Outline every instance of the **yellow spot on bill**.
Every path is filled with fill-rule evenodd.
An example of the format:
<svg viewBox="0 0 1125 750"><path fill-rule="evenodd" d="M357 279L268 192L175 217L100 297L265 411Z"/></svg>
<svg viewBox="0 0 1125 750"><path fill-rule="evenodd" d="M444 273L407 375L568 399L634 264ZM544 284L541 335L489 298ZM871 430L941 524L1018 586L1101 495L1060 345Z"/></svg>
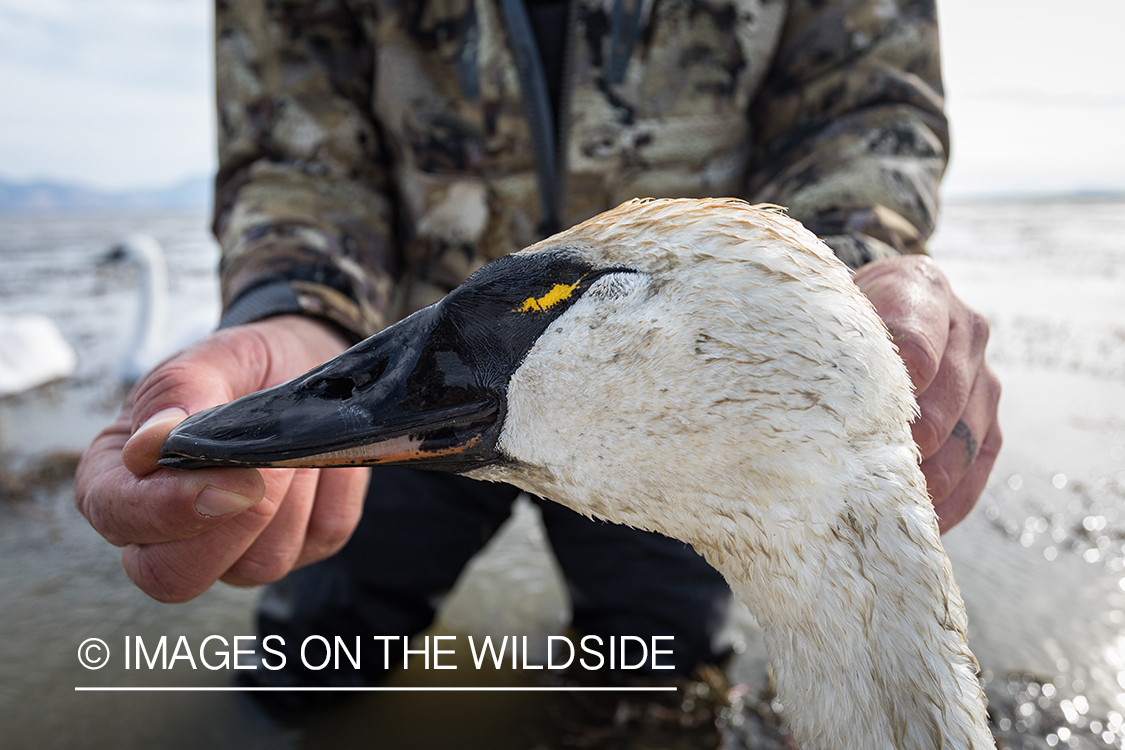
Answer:
<svg viewBox="0 0 1125 750"><path fill-rule="evenodd" d="M571 285L557 284L545 294L537 298L533 297L528 297L521 306L515 309L516 312L546 311L558 303L570 297L583 279L579 279Z"/></svg>

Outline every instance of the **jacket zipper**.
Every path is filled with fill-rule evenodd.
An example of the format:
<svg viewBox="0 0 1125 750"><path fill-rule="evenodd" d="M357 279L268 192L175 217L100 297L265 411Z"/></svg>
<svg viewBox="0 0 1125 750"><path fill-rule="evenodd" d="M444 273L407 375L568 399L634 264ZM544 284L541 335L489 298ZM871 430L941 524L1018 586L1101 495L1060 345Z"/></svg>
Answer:
<svg viewBox="0 0 1125 750"><path fill-rule="evenodd" d="M540 197L541 217L539 232L544 238L561 230L559 192L564 186L560 172L565 173L565 169L560 169L560 160L556 155L556 139L555 128L551 120L551 109L545 75L541 59L523 0L499 0L508 30L508 35L524 97L524 109L532 139ZM564 71L564 81L568 76Z"/></svg>
<svg viewBox="0 0 1125 750"><path fill-rule="evenodd" d="M568 123L571 106L571 96L574 80L574 64L579 12L579 0L568 0L566 14L566 35L563 48L562 73L559 95L559 109L556 120L557 124L555 170L555 215L560 223L565 219L568 194L568 154L570 129Z"/></svg>

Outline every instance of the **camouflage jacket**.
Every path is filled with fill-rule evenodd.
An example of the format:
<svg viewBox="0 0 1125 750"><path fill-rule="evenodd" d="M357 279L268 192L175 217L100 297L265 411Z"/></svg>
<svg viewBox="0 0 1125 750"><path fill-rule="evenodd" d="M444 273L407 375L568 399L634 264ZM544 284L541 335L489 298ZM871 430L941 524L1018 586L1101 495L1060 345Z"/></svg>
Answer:
<svg viewBox="0 0 1125 750"><path fill-rule="evenodd" d="M854 266L897 252L921 252L935 220L937 189L948 155L934 0L570 0L559 129L556 136L523 0L218 0L216 23L220 156L213 227L223 249L222 282L228 324L293 310L326 317L361 337L440 297L483 263L636 196L733 196L785 206Z"/></svg>

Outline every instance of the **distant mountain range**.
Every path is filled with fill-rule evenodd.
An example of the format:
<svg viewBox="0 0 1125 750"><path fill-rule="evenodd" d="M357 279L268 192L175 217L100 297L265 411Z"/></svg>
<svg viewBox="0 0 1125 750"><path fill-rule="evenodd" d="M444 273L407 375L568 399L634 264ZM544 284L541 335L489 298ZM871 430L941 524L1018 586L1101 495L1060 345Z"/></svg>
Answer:
<svg viewBox="0 0 1125 750"><path fill-rule="evenodd" d="M200 176L191 178L165 188L121 191L102 191L76 185L44 181L24 183L10 182L0 177L0 213L27 212L143 210L210 210L213 188L211 176Z"/></svg>
<svg viewBox="0 0 1125 750"><path fill-rule="evenodd" d="M188 210L210 211L212 205L213 179L209 175L190 178L165 188L141 189L122 191L103 191L72 184L43 181L21 183L8 181L0 176L0 213L68 211ZM980 193L958 193L945 196L945 200L953 202L1010 201L1060 201L1125 200L1125 191L1112 189L1095 190L1057 191L1000 191Z"/></svg>

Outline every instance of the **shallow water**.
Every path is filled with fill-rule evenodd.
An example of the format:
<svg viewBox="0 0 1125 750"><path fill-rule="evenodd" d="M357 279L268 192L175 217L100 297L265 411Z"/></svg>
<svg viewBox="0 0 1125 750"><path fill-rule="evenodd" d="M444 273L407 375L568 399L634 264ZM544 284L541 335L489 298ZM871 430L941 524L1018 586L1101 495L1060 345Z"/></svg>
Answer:
<svg viewBox="0 0 1125 750"><path fill-rule="evenodd" d="M970 613L972 645L990 682L992 704L1011 708L1007 724L1012 731L1023 725L1049 746L1125 747L1125 406L1125 203L1092 201L1067 203L985 203L948 206L931 249L963 298L986 314L993 328L988 355L1004 384L1000 415L1006 441L986 493L972 517L944 538ZM1018 748L1029 740L1023 734L1011 744Z"/></svg>
<svg viewBox="0 0 1125 750"><path fill-rule="evenodd" d="M944 538L969 609L972 646L982 665L997 725L1007 747L1125 747L1125 346L1125 203L949 204L931 248L962 297L987 314L994 328L989 354L1006 387L1000 411L1006 442L988 489L973 516ZM245 698L229 693L75 693L78 685L228 685L228 673L178 664L171 671L125 670L120 662L124 638L251 636L254 592L221 586L185 605L159 605L135 590L120 570L118 551L103 542L72 509L69 485L43 481L0 507L0 747L291 747L366 744L376 735L382 747L528 747L523 727L540 707L528 694L372 694L300 730L284 729L250 708ZM31 311L50 314L81 355L75 378L0 403L0 469L28 473L52 451L77 451L111 418L123 391L113 376L135 309L134 274L97 263L108 246L130 231L149 231L165 245L171 268L171 297L192 315L215 314L214 250L202 215L0 217L0 313ZM441 611L440 630L457 633L542 636L560 631L567 619L566 604L532 506L521 504L510 524L468 571ZM743 647L729 674L759 690L767 682L760 635L749 616L741 611L735 624ZM517 673L414 672L395 675L396 685L438 679L454 684L500 684L527 678ZM114 659L106 669L88 672L76 660L78 645L91 636L105 639Z"/></svg>

